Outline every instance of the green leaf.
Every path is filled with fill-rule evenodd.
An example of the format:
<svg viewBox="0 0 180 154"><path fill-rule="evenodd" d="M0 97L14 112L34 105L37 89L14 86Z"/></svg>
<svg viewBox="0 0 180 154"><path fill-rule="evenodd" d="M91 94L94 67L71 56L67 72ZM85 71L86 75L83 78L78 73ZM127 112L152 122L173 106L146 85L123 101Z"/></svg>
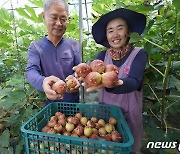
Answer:
<svg viewBox="0 0 180 154"><path fill-rule="evenodd" d="M151 107L152 110L156 109L160 109L159 108L161 104L158 102L153 105Z"/></svg>
<svg viewBox="0 0 180 154"><path fill-rule="evenodd" d="M180 61L173 61L172 67L175 68L179 69L180 67Z"/></svg>
<svg viewBox="0 0 180 154"><path fill-rule="evenodd" d="M13 42L13 39L11 37L13 36L9 36L6 34L1 34L0 37L0 42L9 43Z"/></svg>
<svg viewBox="0 0 180 154"><path fill-rule="evenodd" d="M40 110L39 109L35 109L34 110L33 105L30 105L26 108L22 108L19 114L23 116L19 117L19 119L22 123L22 121L26 121L36 113Z"/></svg>
<svg viewBox="0 0 180 154"><path fill-rule="evenodd" d="M5 63L8 67L12 67L10 66L14 65L14 61L13 57L9 56L11 57L7 57L6 59L3 59L4 65Z"/></svg>
<svg viewBox="0 0 180 154"><path fill-rule="evenodd" d="M153 6L149 6L139 5L132 5L127 8L140 13L144 13L144 14L148 12L149 11L153 11L154 7L153 9Z"/></svg>
<svg viewBox="0 0 180 154"><path fill-rule="evenodd" d="M1 8L0 11L0 15L1 19L8 19L6 20L11 19L12 16L10 14L5 8Z"/></svg>
<svg viewBox="0 0 180 154"><path fill-rule="evenodd" d="M163 141L163 140L165 137L165 133L162 129L154 128L156 127L149 129L149 132L151 132L151 135L150 140L155 141Z"/></svg>
<svg viewBox="0 0 180 154"><path fill-rule="evenodd" d="M3 8L1 9L0 10L0 15L1 21L3 19L5 21L10 24L13 18L12 14L7 11L7 10Z"/></svg>
<svg viewBox="0 0 180 154"><path fill-rule="evenodd" d="M117 9L118 8L122 8L120 7L124 8L125 7L125 3L124 5L123 1L116 0Z"/></svg>
<svg viewBox="0 0 180 154"><path fill-rule="evenodd" d="M21 102L22 98L23 100L25 96L25 92L22 90L15 90L11 92L8 97L9 97L11 101L12 98L13 103L17 103Z"/></svg>
<svg viewBox="0 0 180 154"><path fill-rule="evenodd" d="M150 54L151 53L152 45L151 43L147 42L146 42L144 46L145 51Z"/></svg>
<svg viewBox="0 0 180 154"><path fill-rule="evenodd" d="M8 149L0 146L0 150L1 154L12 154L13 153L13 149L14 148L10 147Z"/></svg>
<svg viewBox="0 0 180 154"><path fill-rule="evenodd" d="M37 22L38 19L36 15L35 10L31 7L30 7L27 5L25 5L25 7L27 11L31 16L31 20L35 22Z"/></svg>
<svg viewBox="0 0 180 154"><path fill-rule="evenodd" d="M11 88L4 88L4 89L0 89L0 100L1 100L3 97L8 96L9 94L12 91ZM1 101L0 101L1 102ZM0 103L1 104L1 103Z"/></svg>
<svg viewBox="0 0 180 154"><path fill-rule="evenodd" d="M175 88L179 91L177 92L180 92L180 83L178 79L172 75L168 78L170 79L169 83L169 87L174 88Z"/></svg>
<svg viewBox="0 0 180 154"><path fill-rule="evenodd" d="M133 32L132 34L131 32L130 41L128 42L132 43L136 43L138 42L143 38L137 33Z"/></svg>
<svg viewBox="0 0 180 154"><path fill-rule="evenodd" d="M94 5L93 7L93 11L94 11L99 14L104 14L106 13L102 10L102 6L100 5Z"/></svg>
<svg viewBox="0 0 180 154"><path fill-rule="evenodd" d="M6 82L7 84L7 85L18 88L23 88L23 83L22 85L24 78L25 77L19 74L17 74L13 76L9 79L10 80Z"/></svg>
<svg viewBox="0 0 180 154"><path fill-rule="evenodd" d="M2 135L0 137L0 142L1 140L0 145L3 147L8 147L9 146L10 134L8 129L4 130L6 131L3 131ZM2 143L2 141L3 141L3 142Z"/></svg>
<svg viewBox="0 0 180 154"><path fill-rule="evenodd" d="M16 153L19 154L17 153L22 153L23 148L24 144L24 142L23 142L20 144L16 145L15 149L16 148L15 154Z"/></svg>
<svg viewBox="0 0 180 154"><path fill-rule="evenodd" d="M3 98L0 102L0 107L3 107L8 110L9 109L11 109L13 105L13 100L9 101L7 100L10 98Z"/></svg>
<svg viewBox="0 0 180 154"><path fill-rule="evenodd" d="M31 20L31 16L30 18L29 14L27 14L27 12L22 8L16 8L16 12L17 11L20 16L21 14L21 16Z"/></svg>
<svg viewBox="0 0 180 154"><path fill-rule="evenodd" d="M175 0L171 1L174 2L172 4L176 7L177 11L180 11L180 4L179 0Z"/></svg>
<svg viewBox="0 0 180 154"><path fill-rule="evenodd" d="M169 99L173 99L171 100L179 102L180 100L180 96L176 95L168 95L167 98Z"/></svg>
<svg viewBox="0 0 180 154"><path fill-rule="evenodd" d="M10 44L9 43L1 42L0 41L0 46L2 50L5 50L10 47Z"/></svg>
<svg viewBox="0 0 180 154"><path fill-rule="evenodd" d="M31 3L41 8L43 8L43 0L29 0Z"/></svg>
<svg viewBox="0 0 180 154"><path fill-rule="evenodd" d="M143 35L146 35L151 28L154 24L154 20L150 20L147 27L145 29L143 33Z"/></svg>
<svg viewBox="0 0 180 154"><path fill-rule="evenodd" d="M179 103L180 99L180 95L178 98L178 96L174 96L170 95L168 96L167 97L169 107L168 105L167 109L168 115L168 119L171 119L170 122L175 121L179 118L178 116L180 107ZM179 123L174 123L177 124ZM179 124L180 126L180 123Z"/></svg>
<svg viewBox="0 0 180 154"><path fill-rule="evenodd" d="M1 18L0 27L3 28L5 30L11 30L12 28L11 29L12 18L13 20L12 16L6 9L2 8L0 10L0 20Z"/></svg>
<svg viewBox="0 0 180 154"><path fill-rule="evenodd" d="M37 18L37 21L40 23L44 22L43 21L42 15L40 13Z"/></svg>
<svg viewBox="0 0 180 154"><path fill-rule="evenodd" d="M159 10L164 7L164 4L160 3L156 5L155 4L154 9Z"/></svg>

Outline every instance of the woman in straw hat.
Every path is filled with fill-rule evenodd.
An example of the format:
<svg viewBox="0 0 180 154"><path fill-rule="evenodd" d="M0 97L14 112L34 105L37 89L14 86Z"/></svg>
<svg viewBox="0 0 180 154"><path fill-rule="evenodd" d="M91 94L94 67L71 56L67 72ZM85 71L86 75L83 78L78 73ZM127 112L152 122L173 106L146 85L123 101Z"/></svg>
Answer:
<svg viewBox="0 0 180 154"><path fill-rule="evenodd" d="M125 117L134 137L134 142L132 152L138 152L140 149L142 144L141 142L143 133L142 118L142 84L144 71L147 60L147 55L143 48L138 48L129 43L130 37L130 32L135 32L141 35L144 30L146 23L146 19L145 15L126 9L120 8L101 16L99 20L93 25L92 30L92 34L96 43L108 48L107 50L99 52L97 56L97 59L103 60L105 64L112 64L116 65L119 69L119 76L118 74L119 81L117 85L113 88L106 88L102 85L95 87L91 87L87 89L87 91L92 91L100 88L99 102L102 103L116 105L121 107Z"/></svg>

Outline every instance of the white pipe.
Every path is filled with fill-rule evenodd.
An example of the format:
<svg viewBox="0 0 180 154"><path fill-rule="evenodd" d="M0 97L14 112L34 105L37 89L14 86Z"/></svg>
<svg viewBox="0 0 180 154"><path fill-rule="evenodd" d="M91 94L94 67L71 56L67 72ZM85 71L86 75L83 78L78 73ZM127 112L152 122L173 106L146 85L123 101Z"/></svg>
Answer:
<svg viewBox="0 0 180 154"><path fill-rule="evenodd" d="M79 38L80 48L81 52L80 50L81 54L81 62L85 61L84 60L83 57L83 24L82 9L82 0L79 0ZM81 99L80 102L84 103L85 102L84 97L84 88L82 85L81 88L80 93L81 91L80 96Z"/></svg>

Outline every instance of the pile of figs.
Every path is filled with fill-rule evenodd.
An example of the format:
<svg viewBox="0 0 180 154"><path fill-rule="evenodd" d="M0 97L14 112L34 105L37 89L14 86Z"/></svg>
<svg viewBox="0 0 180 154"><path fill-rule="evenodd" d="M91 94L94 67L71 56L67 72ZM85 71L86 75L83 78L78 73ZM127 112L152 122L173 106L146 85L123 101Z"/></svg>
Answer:
<svg viewBox="0 0 180 154"><path fill-rule="evenodd" d="M51 116L49 121L47 123L42 129L42 132L45 132L51 134L57 134L61 135L79 137L84 138L88 138L96 140L103 139L107 141L117 142L121 142L122 141L122 137L120 133L116 130L117 121L116 118L112 117L109 118L107 122L102 118L98 119L97 117L86 118L88 117L84 116L79 112L72 116L66 116L61 112L56 112L55 115Z"/></svg>

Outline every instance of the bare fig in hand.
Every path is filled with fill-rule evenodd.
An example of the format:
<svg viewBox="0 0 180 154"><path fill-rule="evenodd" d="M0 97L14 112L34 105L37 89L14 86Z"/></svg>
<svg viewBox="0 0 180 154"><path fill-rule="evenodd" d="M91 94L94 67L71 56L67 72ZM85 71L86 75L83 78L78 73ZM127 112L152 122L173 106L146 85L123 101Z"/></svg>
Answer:
<svg viewBox="0 0 180 154"><path fill-rule="evenodd" d="M63 95L65 93L66 89L66 84L63 80L59 80L52 85L52 89L57 93Z"/></svg>
<svg viewBox="0 0 180 154"><path fill-rule="evenodd" d="M90 64L90 67L93 73L94 72L103 73L105 69L105 65L103 61L98 59L93 60Z"/></svg>
<svg viewBox="0 0 180 154"><path fill-rule="evenodd" d="M66 85L68 89L74 88L77 84L75 78L71 78L66 81Z"/></svg>
<svg viewBox="0 0 180 154"><path fill-rule="evenodd" d="M105 72L107 73L103 73L102 76L102 84L105 86L103 87L112 88L115 86L116 86L118 79L118 75L114 72Z"/></svg>
<svg viewBox="0 0 180 154"><path fill-rule="evenodd" d="M85 78L91 71L90 66L85 63L81 63L75 67L75 71L77 75L78 78L83 77L81 78Z"/></svg>
<svg viewBox="0 0 180 154"><path fill-rule="evenodd" d="M97 72L91 72L86 76L85 81L89 86L96 86L100 84L101 82L101 74Z"/></svg>
<svg viewBox="0 0 180 154"><path fill-rule="evenodd" d="M111 72L112 71L118 74L119 72L119 70L117 66L113 64L107 64L105 68L105 72Z"/></svg>

